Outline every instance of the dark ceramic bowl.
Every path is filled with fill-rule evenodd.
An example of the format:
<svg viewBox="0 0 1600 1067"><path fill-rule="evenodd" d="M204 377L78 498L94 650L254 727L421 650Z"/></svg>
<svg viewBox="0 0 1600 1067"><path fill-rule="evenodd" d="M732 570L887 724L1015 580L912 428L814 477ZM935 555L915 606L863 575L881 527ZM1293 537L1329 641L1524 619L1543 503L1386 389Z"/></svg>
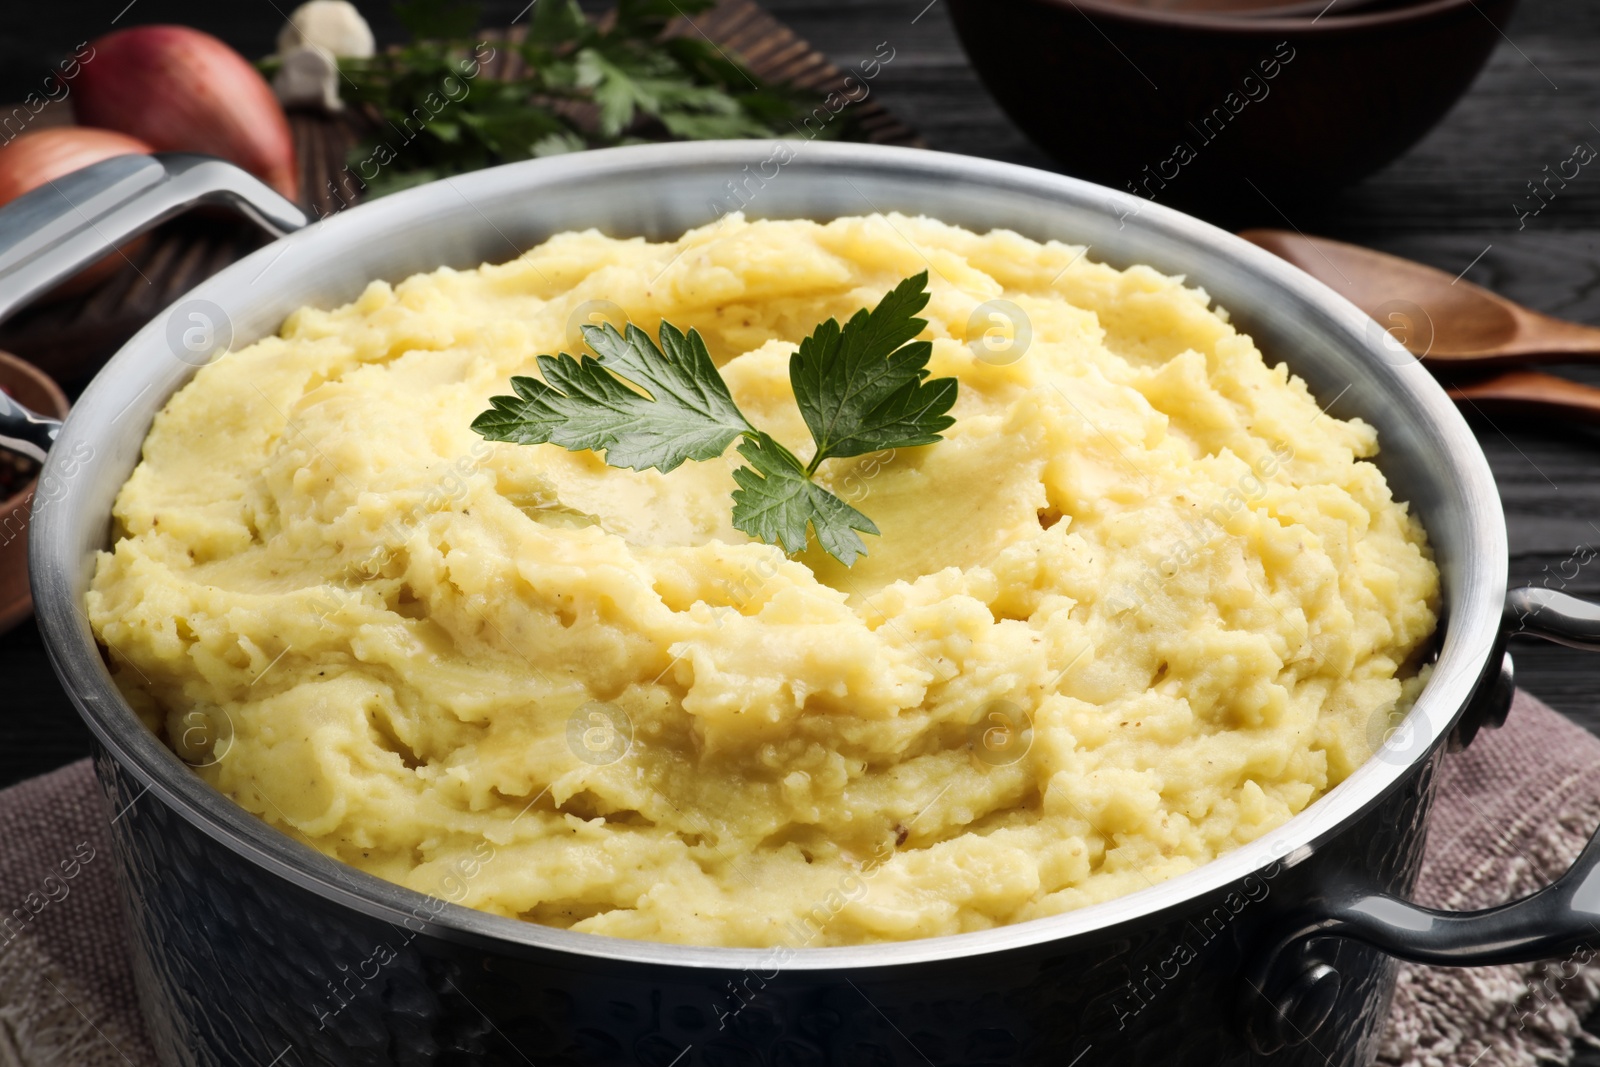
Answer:
<svg viewBox="0 0 1600 1067"><path fill-rule="evenodd" d="M1312 19L1181 13L1108 0L949 0L952 18L975 69L1011 119L1070 173L1164 203L1215 214L1286 207L1354 183L1396 158L1432 128L1466 90L1499 38L1516 0L1436 0L1368 13Z"/></svg>

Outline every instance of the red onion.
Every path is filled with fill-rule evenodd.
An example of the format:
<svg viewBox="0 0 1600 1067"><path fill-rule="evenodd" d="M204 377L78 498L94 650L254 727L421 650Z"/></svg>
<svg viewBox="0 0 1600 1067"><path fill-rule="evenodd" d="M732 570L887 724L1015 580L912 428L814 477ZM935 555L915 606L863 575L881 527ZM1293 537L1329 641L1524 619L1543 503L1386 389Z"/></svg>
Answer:
<svg viewBox="0 0 1600 1067"><path fill-rule="evenodd" d="M215 37L184 26L150 25L116 32L92 41L92 58L83 63L70 97L79 123L132 134L162 151L188 151L220 156L246 169L292 200L298 193L298 169L288 120L266 81L244 58Z"/></svg>

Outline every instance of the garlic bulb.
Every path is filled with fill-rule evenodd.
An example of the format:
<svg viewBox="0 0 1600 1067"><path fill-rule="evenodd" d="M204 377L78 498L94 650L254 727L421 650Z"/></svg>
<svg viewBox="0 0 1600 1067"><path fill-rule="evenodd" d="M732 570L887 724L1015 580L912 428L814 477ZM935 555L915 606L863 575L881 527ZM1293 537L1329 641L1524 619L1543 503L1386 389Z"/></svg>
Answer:
<svg viewBox="0 0 1600 1067"><path fill-rule="evenodd" d="M369 58L375 54L375 42L371 29L354 5L346 0L310 0L294 10L277 39L278 53L284 57L297 48L309 45L318 46L336 57Z"/></svg>
<svg viewBox="0 0 1600 1067"><path fill-rule="evenodd" d="M271 83L274 94L285 107L310 107L332 112L342 110L343 104L339 91L339 78L337 61L328 49L312 44L297 47L282 54L282 62Z"/></svg>

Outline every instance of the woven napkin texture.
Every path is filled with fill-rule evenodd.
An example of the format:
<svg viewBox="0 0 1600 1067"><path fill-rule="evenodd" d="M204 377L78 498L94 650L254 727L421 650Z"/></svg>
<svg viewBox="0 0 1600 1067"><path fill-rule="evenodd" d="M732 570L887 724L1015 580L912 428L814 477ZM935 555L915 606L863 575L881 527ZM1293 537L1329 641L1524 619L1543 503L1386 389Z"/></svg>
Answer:
<svg viewBox="0 0 1600 1067"><path fill-rule="evenodd" d="M156 1063L138 1013L128 955L128 940L110 851L108 817L87 759L0 792L0 1067L145 1067Z"/></svg>
<svg viewBox="0 0 1600 1067"><path fill-rule="evenodd" d="M155 1058L140 1022L103 806L88 761L83 761L0 792L0 1067L154 1067ZM1505 728L1482 732L1466 752L1446 758L1417 896L1424 904L1456 910L1487 906L1530 893L1564 871L1600 822L1600 741L1533 698L1519 693ZM1576 1043L1600 1044L1581 1025L1600 999L1600 957L1582 950L1564 960L1480 969L1403 968L1379 1063L1389 1067L1521 1067L1570 1062Z"/></svg>
<svg viewBox="0 0 1600 1067"><path fill-rule="evenodd" d="M1416 899L1423 904L1453 910L1472 910L1528 895L1564 872L1600 824L1600 741L1534 698L1519 692L1504 728L1482 731L1467 750L1446 758L1441 771L1440 794L1430 820L1425 859ZM1488 968L1446 969L1404 966L1379 1063L1404 1067L1515 1067L1570 1063L1576 1044L1599 1044L1581 1025L1600 999L1600 957L1590 948L1560 960Z"/></svg>

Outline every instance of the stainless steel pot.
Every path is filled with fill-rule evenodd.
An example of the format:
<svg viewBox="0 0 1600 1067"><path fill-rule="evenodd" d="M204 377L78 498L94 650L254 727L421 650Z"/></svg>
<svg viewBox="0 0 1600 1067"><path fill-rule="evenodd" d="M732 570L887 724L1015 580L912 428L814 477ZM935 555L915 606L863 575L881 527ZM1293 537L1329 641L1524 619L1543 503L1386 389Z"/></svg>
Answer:
<svg viewBox="0 0 1600 1067"><path fill-rule="evenodd" d="M1505 635L1525 631L1584 647L1600 647L1600 610L1553 592L1520 589L1506 601L1506 535L1495 486L1478 444L1443 392L1413 360L1392 356L1376 326L1335 293L1257 248L1192 218L1100 187L1038 171L932 152L849 145L734 142L630 147L505 166L417 188L299 229L212 278L138 333L101 372L61 427L7 404L0 431L15 446L49 453L33 518L31 569L39 621L59 676L92 730L134 936L143 1007L165 1064L831 1064L1368 1064L1392 994L1393 957L1464 966L1560 954L1593 935L1600 890L1587 880L1600 861L1593 844L1556 888L1488 912L1446 916L1403 902L1417 875L1435 771L1449 747L1505 716L1512 685ZM1284 359L1338 415L1360 414L1381 432L1381 464L1399 499L1410 500L1428 529L1442 573L1445 611L1435 671L1413 711L1370 762L1280 830L1190 873L1103 905L992 931L899 944L779 951L682 947L625 941L519 923L427 897L345 867L275 831L212 790L137 721L111 681L81 607L96 552L108 546L111 502L136 462L152 417L202 362L272 331L293 308L350 301L370 279L510 258L554 232L594 226L616 235L672 236L741 206L753 216L821 218L878 211L920 212L980 231L997 227L1091 245L1093 255L1117 266L1143 262L1202 284L1272 359ZM256 181L217 161L174 156L107 160L0 210L0 311L9 308L194 200L230 201L277 231L297 230L300 214Z"/></svg>

